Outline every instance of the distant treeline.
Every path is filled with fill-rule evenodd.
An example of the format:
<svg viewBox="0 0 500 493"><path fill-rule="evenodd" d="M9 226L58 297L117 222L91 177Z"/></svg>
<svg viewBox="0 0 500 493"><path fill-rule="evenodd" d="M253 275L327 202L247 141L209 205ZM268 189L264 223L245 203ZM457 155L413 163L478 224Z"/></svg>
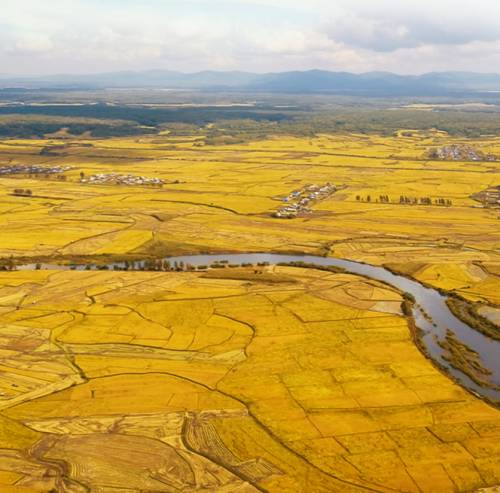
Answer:
<svg viewBox="0 0 500 493"><path fill-rule="evenodd" d="M500 114L488 113L472 113L399 110L369 109L334 109L330 110L301 111L287 116L289 117L278 121L232 120L223 120L215 123L210 130L204 132L207 137L207 144L213 143L217 144L222 143L230 137L239 141L265 138L268 135L289 135L299 137L311 138L319 134L326 134L349 133L370 135L377 134L385 137L392 136L402 129L409 129L426 131L432 129L446 132L454 137L478 138L483 135L496 135L500 133ZM405 132L406 136L412 135L412 132Z"/></svg>
<svg viewBox="0 0 500 493"><path fill-rule="evenodd" d="M500 114L489 113L453 112L406 110L365 109L339 109L328 111L317 111L297 116L294 120L294 134L302 131L303 135L312 135L320 133L331 133L344 132L364 134L378 134L384 136L389 136L402 129L425 130L434 128L440 131L444 131L455 137L465 137L472 138L490 134L498 134L500 130ZM282 127L287 127L288 122L283 122Z"/></svg>
<svg viewBox="0 0 500 493"><path fill-rule="evenodd" d="M312 137L318 134L352 133L390 136L401 129L427 130L432 128L449 133L452 137L466 137L471 138L500 133L500 113L445 111L394 110L370 108L336 108L312 109L305 106L298 108L248 107L184 107L162 108L115 106L97 104L77 106L44 106L0 107L0 137L27 137L33 135L40 136L58 131L63 127L67 127L70 134L77 135L89 131L96 137L131 135L157 132L168 129L175 135L205 135L209 144L214 144L264 138L269 135L289 135L301 137Z"/></svg>
<svg viewBox="0 0 500 493"><path fill-rule="evenodd" d="M90 125L82 124L54 124L34 123L32 124L27 123L23 124L0 124L0 137L4 137L29 138L33 136L42 137L47 134L51 134L57 132L64 127L68 128L68 133L72 135L81 135L90 130L92 137L106 137L117 136L138 135L146 133L145 129L132 125L124 125L120 126L108 125L104 123L99 125L94 124Z"/></svg>
<svg viewBox="0 0 500 493"><path fill-rule="evenodd" d="M134 121L146 126L156 126L162 123L186 123L201 127L220 120L250 119L258 121L264 120L279 121L291 119L293 114L299 111L298 109L279 110L272 107L211 106L207 107L192 106L182 107L150 107L110 106L106 104L91 104L93 105L36 106L0 107L0 115L14 114L23 115L37 115L102 119Z"/></svg>
<svg viewBox="0 0 500 493"><path fill-rule="evenodd" d="M68 133L74 135L80 135L86 132L91 132L93 136L100 137L127 135L132 135L144 133L146 129L141 129L137 122L115 119L106 119L102 120L93 118L56 116L49 115L27 114L1 114L5 108L0 108L0 136L5 137L9 137L28 138L32 136L37 136L41 137L46 134L51 134L57 132L63 128L67 128Z"/></svg>

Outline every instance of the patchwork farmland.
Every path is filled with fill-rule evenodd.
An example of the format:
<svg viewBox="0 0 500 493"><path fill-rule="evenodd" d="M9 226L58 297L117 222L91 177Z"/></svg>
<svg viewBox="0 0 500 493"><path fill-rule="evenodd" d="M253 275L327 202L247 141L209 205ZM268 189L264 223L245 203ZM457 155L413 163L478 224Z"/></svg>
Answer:
<svg viewBox="0 0 500 493"><path fill-rule="evenodd" d="M467 493L500 484L500 410L464 388L425 355L411 316L404 311L407 295L393 286L352 273L296 266L208 264L201 269L165 262L165 257L192 254L262 252L306 254L347 259L377 265L454 295L470 318L477 312L492 325L500 319L499 205L483 195L499 189L498 162L486 159L454 160L427 156L428 149L479 147L491 156L500 152L500 140L492 137L471 143L434 130L385 137L350 134L304 138L277 136L235 145L207 145L204 137L184 138L167 134L112 138L4 140L0 145L0 163L11 172L0 175L0 490L15 493L211 492L328 493L354 492ZM59 263L68 270L46 270L43 265ZM277 220L286 213L294 217L289 221ZM50 166L54 173L33 172Z"/></svg>

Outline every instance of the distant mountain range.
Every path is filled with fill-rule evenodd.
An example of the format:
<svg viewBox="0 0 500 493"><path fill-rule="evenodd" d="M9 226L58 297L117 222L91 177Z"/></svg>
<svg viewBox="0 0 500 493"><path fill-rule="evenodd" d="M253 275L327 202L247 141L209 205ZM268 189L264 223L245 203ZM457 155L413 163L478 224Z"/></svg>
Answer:
<svg viewBox="0 0 500 493"><path fill-rule="evenodd" d="M9 78L0 74L0 88L11 88L16 87L50 89L124 89L141 88L222 91L310 93L373 94L381 93L404 94L416 94L500 91L500 74L484 74L464 72L435 72L417 76L403 76L385 72L373 72L357 74L316 70L261 74L234 71L230 72L205 71L189 74L165 70L152 70L141 72L126 71L91 75L55 75L39 77Z"/></svg>

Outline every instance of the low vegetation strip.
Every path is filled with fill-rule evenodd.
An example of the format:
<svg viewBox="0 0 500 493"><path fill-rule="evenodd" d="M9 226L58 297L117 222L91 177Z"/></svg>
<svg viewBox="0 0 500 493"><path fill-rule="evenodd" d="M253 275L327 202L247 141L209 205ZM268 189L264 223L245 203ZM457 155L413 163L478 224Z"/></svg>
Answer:
<svg viewBox="0 0 500 493"><path fill-rule="evenodd" d="M460 320L474 329L491 338L496 340L500 340L500 327L483 316L478 312L478 308L482 306L482 305L469 302L469 301L455 297L451 297L446 300L446 304L454 315Z"/></svg>
<svg viewBox="0 0 500 493"><path fill-rule="evenodd" d="M275 284L286 283L296 283L297 281L290 277L282 275L265 272L261 270L246 270L218 269L213 271L209 271L201 275L201 278L210 279L227 279L257 282L266 282Z"/></svg>
<svg viewBox="0 0 500 493"><path fill-rule="evenodd" d="M312 263L308 263L300 261L296 261L292 262L280 262L276 265L281 266L287 266L296 267L304 269L313 269L321 271L336 273L346 273L347 271L341 267L333 266L326 266Z"/></svg>
<svg viewBox="0 0 500 493"><path fill-rule="evenodd" d="M443 357L453 367L469 377L474 382L478 385L484 388L494 388L497 390L499 389L487 379L493 372L481 365L479 354L462 341L458 340L455 333L448 329L445 340L438 343L444 349L446 353Z"/></svg>

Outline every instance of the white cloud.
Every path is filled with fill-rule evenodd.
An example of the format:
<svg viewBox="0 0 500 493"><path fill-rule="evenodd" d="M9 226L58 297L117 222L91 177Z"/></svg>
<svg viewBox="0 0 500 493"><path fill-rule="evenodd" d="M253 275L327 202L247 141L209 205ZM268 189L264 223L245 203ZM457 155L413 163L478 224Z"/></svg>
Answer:
<svg viewBox="0 0 500 493"><path fill-rule="evenodd" d="M353 71L387 70L402 73L419 73L435 70L462 70L493 71L500 61L500 31L497 27L500 20L500 3L495 0L477 0L458 4L449 0L378 0L248 0L244 1L232 0L141 0L51 0L47 3L36 0L0 0L0 71L20 74L66 72L74 73L161 68L186 71L210 69L265 71L305 70L314 68Z"/></svg>

